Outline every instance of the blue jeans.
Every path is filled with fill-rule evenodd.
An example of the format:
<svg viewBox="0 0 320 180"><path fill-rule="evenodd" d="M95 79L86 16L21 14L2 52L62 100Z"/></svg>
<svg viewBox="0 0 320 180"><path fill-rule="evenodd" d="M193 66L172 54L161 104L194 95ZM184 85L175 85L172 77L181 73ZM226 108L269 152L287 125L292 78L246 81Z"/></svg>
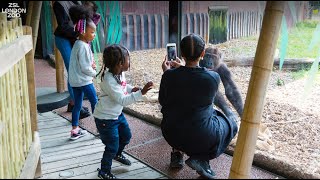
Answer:
<svg viewBox="0 0 320 180"><path fill-rule="evenodd" d="M126 119L123 113L121 113L118 118L117 120L104 120L96 118L95 119L96 126L100 134L100 136L101 140L105 146L105 150L101 161L101 170L107 173L111 171L112 161L115 157L121 154L127 144L129 144L130 140L132 136L131 131L128 124Z"/></svg>
<svg viewBox="0 0 320 180"><path fill-rule="evenodd" d="M61 37L55 36L55 42L56 46L60 52L64 62L67 71L68 73L69 67L70 59L72 47L71 42L67 39ZM74 102L74 95L73 90L70 85L68 80L67 84L68 90L68 91L73 102Z"/></svg>
<svg viewBox="0 0 320 180"><path fill-rule="evenodd" d="M74 100L74 106L72 112L72 126L78 126L79 122L80 111L82 107L82 105L84 94L87 96L91 105L92 112L93 114L94 110L96 104L98 100L96 93L96 91L93 85L93 83L90 84L85 86L79 87L72 87L75 99Z"/></svg>

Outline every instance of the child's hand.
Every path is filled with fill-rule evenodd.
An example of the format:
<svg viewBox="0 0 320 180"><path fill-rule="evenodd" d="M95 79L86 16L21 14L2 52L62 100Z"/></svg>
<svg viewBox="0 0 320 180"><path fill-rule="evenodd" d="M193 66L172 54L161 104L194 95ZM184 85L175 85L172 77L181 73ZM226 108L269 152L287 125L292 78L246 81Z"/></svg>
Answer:
<svg viewBox="0 0 320 180"><path fill-rule="evenodd" d="M134 87L131 91L131 92L135 92L140 90L142 88L137 87Z"/></svg>
<svg viewBox="0 0 320 180"><path fill-rule="evenodd" d="M151 88L152 90L153 82L151 81L149 82L145 85L141 91L142 95L145 95Z"/></svg>

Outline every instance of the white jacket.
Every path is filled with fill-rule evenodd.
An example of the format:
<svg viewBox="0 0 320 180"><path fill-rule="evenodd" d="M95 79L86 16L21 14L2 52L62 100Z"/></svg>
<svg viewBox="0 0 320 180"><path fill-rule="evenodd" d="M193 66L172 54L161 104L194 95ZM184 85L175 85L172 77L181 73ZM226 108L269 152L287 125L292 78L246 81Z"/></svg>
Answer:
<svg viewBox="0 0 320 180"><path fill-rule="evenodd" d="M96 71L92 68L93 58L93 54L88 43L86 43L80 40L77 40L74 45L71 52L69 68L68 74L69 82L72 88L73 87L79 87L87 85L93 83L92 81L96 74Z"/></svg>
<svg viewBox="0 0 320 180"><path fill-rule="evenodd" d="M142 101L142 95L141 90L139 90L135 92L130 91L134 88L130 85L126 83L125 76L123 72L121 80L122 84L118 84L116 80L110 72L106 71L105 74L103 81L100 84L101 93L99 96L99 100L95 107L95 112L94 110L93 116L100 119L115 120L117 120L118 116L122 113L123 107L135 103L135 102Z"/></svg>

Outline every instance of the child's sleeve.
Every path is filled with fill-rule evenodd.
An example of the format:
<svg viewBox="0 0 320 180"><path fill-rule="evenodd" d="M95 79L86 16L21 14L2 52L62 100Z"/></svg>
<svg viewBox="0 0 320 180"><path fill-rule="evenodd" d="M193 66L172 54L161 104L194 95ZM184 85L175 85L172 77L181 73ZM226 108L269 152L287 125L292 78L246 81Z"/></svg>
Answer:
<svg viewBox="0 0 320 180"><path fill-rule="evenodd" d="M96 76L96 72L92 67L92 63L90 54L86 48L87 47L81 46L79 49L78 55L77 55L79 60L79 64L80 66L81 72L91 77L95 77Z"/></svg>
<svg viewBox="0 0 320 180"><path fill-rule="evenodd" d="M134 87L132 85L128 84L127 85L127 92L130 93L131 93L131 92Z"/></svg>
<svg viewBox="0 0 320 180"><path fill-rule="evenodd" d="M104 83L102 84L108 93L108 94L112 100L113 99L116 102L123 106L127 106L136 102L141 101L143 100L141 90L139 90L139 91L126 94L123 91L121 86L114 80L109 79Z"/></svg>

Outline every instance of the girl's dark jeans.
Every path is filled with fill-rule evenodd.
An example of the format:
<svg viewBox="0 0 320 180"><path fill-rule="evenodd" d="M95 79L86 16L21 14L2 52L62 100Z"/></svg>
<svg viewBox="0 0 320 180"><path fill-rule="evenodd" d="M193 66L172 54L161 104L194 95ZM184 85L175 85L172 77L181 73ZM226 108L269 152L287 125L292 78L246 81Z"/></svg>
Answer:
<svg viewBox="0 0 320 180"><path fill-rule="evenodd" d="M111 171L112 161L115 157L121 154L125 146L129 143L132 136L131 131L128 124L126 119L123 113L121 113L118 118L117 120L110 120L95 118L95 120L96 126L100 134L101 141L102 141L105 146L105 150L103 154L103 157L101 161L101 170L107 173Z"/></svg>

